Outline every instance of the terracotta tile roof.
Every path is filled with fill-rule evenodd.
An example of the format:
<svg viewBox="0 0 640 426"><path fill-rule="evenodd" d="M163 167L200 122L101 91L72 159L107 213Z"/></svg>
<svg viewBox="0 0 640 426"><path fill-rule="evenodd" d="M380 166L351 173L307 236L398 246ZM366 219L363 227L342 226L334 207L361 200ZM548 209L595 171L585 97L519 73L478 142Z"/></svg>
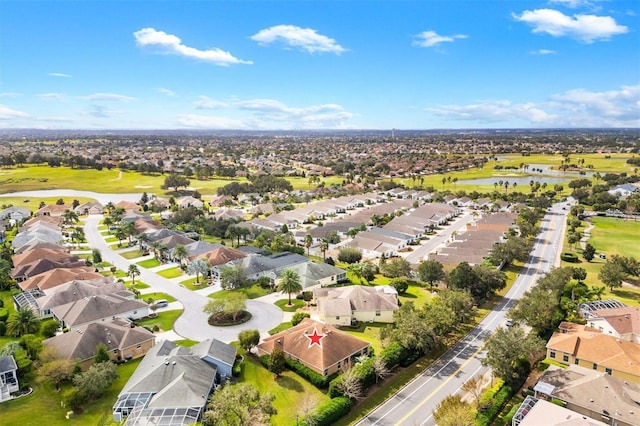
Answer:
<svg viewBox="0 0 640 426"><path fill-rule="evenodd" d="M103 276L101 274L94 272L93 268L87 267L80 267L76 268L58 268L50 270L32 277L27 280L18 283L21 289L25 291L35 289L45 290L76 279L81 280L99 278Z"/></svg>
<svg viewBox="0 0 640 426"><path fill-rule="evenodd" d="M637 376L640 382L640 345L603 334L591 328L576 324L572 329L566 332L555 332L547 344L547 348L558 351L571 354L578 359L597 364L603 367Z"/></svg>
<svg viewBox="0 0 640 426"><path fill-rule="evenodd" d="M231 261L243 258L247 256L247 254L241 251L232 248L224 247L220 247L208 252L202 254L197 256L196 259L202 259L206 260L209 264L211 266L223 265Z"/></svg>
<svg viewBox="0 0 640 426"><path fill-rule="evenodd" d="M18 267L40 259L47 259L56 260L74 257L66 251L65 247L60 246L56 249L50 248L38 248L21 253L13 256L13 261L14 267Z"/></svg>
<svg viewBox="0 0 640 426"><path fill-rule="evenodd" d="M369 343L341 331L334 327L306 318L296 326L276 334L268 338L257 346L264 352L271 353L276 345L280 346L286 355L310 367L320 374L331 366L347 358L368 348ZM315 333L323 336L320 340L320 344L311 344L310 336Z"/></svg>
<svg viewBox="0 0 640 426"><path fill-rule="evenodd" d="M597 316L606 319L609 324L621 335L631 333L640 334L640 307L622 307L624 308L604 309L598 310L593 313Z"/></svg>

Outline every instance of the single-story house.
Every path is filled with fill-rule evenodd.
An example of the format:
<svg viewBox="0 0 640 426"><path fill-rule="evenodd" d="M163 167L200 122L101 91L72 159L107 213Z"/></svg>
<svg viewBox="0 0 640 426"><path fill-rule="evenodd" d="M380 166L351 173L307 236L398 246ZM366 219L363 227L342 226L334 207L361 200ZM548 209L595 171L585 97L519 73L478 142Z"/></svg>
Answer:
<svg viewBox="0 0 640 426"><path fill-rule="evenodd" d="M133 327L128 320L121 318L116 318L105 321L95 322L72 328L68 332L54 336L43 341L43 345L55 348L59 357L78 361L83 369L88 368L92 363L96 353L97 346L101 343L106 345L111 359L115 361L134 359L144 356L150 348L155 345L155 335L142 327Z"/></svg>
<svg viewBox="0 0 640 426"><path fill-rule="evenodd" d="M11 399L11 393L19 391L19 384L17 376L17 372L18 368L13 355L0 357L0 403L10 399Z"/></svg>
<svg viewBox="0 0 640 426"><path fill-rule="evenodd" d="M304 365L320 375L328 376L341 371L347 370L353 366L357 357L369 354L370 344L330 325L318 322L306 317L302 322L295 326L267 338L258 345L258 356L270 355L276 347L280 348L286 356Z"/></svg>
<svg viewBox="0 0 640 426"><path fill-rule="evenodd" d="M317 307L319 319L328 324L338 326L350 326L353 321L393 323L393 316L398 307L397 291L391 286L381 286L369 287L354 285L352 286L325 288L316 288L313 292L313 297Z"/></svg>
<svg viewBox="0 0 640 426"><path fill-rule="evenodd" d="M165 339L150 349L124 387L113 407L113 417L115 422L122 422L126 416L125 426L140 426L154 424L185 426L197 423L201 420L208 400L216 385L222 382L227 376L227 367L235 361L236 349L220 341L213 339L204 341L190 348L179 346Z"/></svg>
<svg viewBox="0 0 640 426"><path fill-rule="evenodd" d="M130 319L134 320L148 316L149 312L149 305L145 302L134 298L134 294L128 291L112 294L102 294L84 298L51 309L55 319L61 322L63 328L76 328L92 322L101 321L118 317Z"/></svg>

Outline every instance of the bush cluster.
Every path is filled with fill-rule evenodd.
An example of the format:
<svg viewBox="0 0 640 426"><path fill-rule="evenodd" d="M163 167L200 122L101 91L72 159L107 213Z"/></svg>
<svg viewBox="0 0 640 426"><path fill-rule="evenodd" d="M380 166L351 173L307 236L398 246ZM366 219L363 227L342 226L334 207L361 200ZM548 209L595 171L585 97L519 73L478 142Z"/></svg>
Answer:
<svg viewBox="0 0 640 426"><path fill-rule="evenodd" d="M573 263L577 263L579 262L579 258L578 257L575 253L567 252L562 252L560 258L564 261Z"/></svg>
<svg viewBox="0 0 640 426"><path fill-rule="evenodd" d="M481 401L481 408L477 414L476 419L476 425L483 426L491 425L493 420L501 411L503 406L511 399L515 392L512 387L502 383L499 387L494 386L491 390L484 394Z"/></svg>
<svg viewBox="0 0 640 426"><path fill-rule="evenodd" d="M336 397L319 407L311 416L312 421L310 423L316 426L329 426L335 424L339 419L348 414L352 406L352 401L346 397Z"/></svg>

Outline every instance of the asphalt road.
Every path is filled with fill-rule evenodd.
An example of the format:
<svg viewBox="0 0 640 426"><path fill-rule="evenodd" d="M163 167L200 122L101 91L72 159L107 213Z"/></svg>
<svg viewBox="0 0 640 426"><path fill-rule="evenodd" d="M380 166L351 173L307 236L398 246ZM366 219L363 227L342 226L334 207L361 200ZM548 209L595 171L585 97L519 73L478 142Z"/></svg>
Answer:
<svg viewBox="0 0 640 426"><path fill-rule="evenodd" d="M182 337L200 341L210 338L215 338L227 343L236 340L239 332L244 329L257 329L263 333L273 328L282 322L283 312L275 305L253 300L247 300L247 309L252 315L252 319L248 322L239 326L225 327L212 327L207 322L208 315L203 312L203 308L210 299L193 291L187 289L143 267L139 267L140 273L138 279L150 285L154 291L163 292L172 296L182 303L184 311L174 324L174 331ZM100 250L103 260L111 263L122 271L127 271L132 262L122 257L107 244L98 229L98 223L102 219L102 215L90 215L87 219L84 226L85 235L90 246Z"/></svg>
<svg viewBox="0 0 640 426"><path fill-rule="evenodd" d="M361 426L372 425L435 425L432 412L446 396L456 394L467 380L487 372L488 368L481 365L484 343L498 327L503 326L507 312L525 292L533 286L541 276L559 263L559 253L564 233L565 220L569 209L567 202L553 206L541 222L541 231L537 238L531 255L511 288L501 303L474 329L451 349L399 391L358 422L356 424Z"/></svg>

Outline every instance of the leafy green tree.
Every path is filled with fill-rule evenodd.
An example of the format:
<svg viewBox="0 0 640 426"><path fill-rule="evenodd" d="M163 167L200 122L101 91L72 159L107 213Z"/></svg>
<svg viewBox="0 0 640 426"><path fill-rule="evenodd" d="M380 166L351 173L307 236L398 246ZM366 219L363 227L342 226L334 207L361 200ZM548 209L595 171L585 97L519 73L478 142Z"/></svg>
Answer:
<svg viewBox="0 0 640 426"><path fill-rule="evenodd" d="M433 417L436 423L440 426L466 426L475 424L475 412L472 406L462 400L460 395L449 395L438 404L433 412Z"/></svg>
<svg viewBox="0 0 640 426"><path fill-rule="evenodd" d="M93 249L92 250L92 261L94 265L98 264L102 262L102 256L100 250L96 248L95 248Z"/></svg>
<svg viewBox="0 0 640 426"><path fill-rule="evenodd" d="M248 283L246 272L244 268L241 264L239 264L232 266L225 266L220 269L220 279L222 288L227 290L231 290L244 287Z"/></svg>
<svg viewBox="0 0 640 426"><path fill-rule="evenodd" d="M531 333L526 335L522 328L518 327L511 327L506 329L500 328L490 337L486 344L487 357L483 360L483 364L491 367L495 375L503 379L507 384L514 385L519 385L525 380L529 373L532 365L544 356L545 350L545 341L541 339L536 335Z"/></svg>
<svg viewBox="0 0 640 426"><path fill-rule="evenodd" d="M344 247L339 251L338 256L338 260L345 263L352 264L362 261L362 253L360 249L348 247Z"/></svg>
<svg viewBox="0 0 640 426"><path fill-rule="evenodd" d="M574 267L573 270L572 278L576 280L580 283L584 282L587 276L587 272L584 268L578 267Z"/></svg>
<svg viewBox="0 0 640 426"><path fill-rule="evenodd" d="M636 276L640 276L640 262L632 257L623 256L617 255L613 255L610 260L610 262L616 264L620 265L624 273L629 275Z"/></svg>
<svg viewBox="0 0 640 426"><path fill-rule="evenodd" d="M14 337L19 337L26 334L36 334L40 329L40 321L34 312L28 307L20 307L14 314L9 317L7 324L7 335Z"/></svg>
<svg viewBox="0 0 640 426"><path fill-rule="evenodd" d="M168 189L173 188L176 193L180 187L188 187L190 183L189 179L183 176L179 175L175 173L173 173L165 177L164 183L162 187L164 189Z"/></svg>
<svg viewBox="0 0 640 426"><path fill-rule="evenodd" d="M556 328L559 323L563 318L563 314L560 308L560 296L558 291L545 289L538 286L526 293L520 300L515 307L510 310L509 315L516 323L522 322L533 328L537 334L542 336L547 335Z"/></svg>
<svg viewBox="0 0 640 426"><path fill-rule="evenodd" d="M409 282L406 278L402 277L398 277L396 278L392 278L390 282L390 284L398 293L399 294L403 294L408 290L409 286Z"/></svg>
<svg viewBox="0 0 640 426"><path fill-rule="evenodd" d="M259 343L260 339L260 332L256 329L247 329L239 332L238 339L240 344L244 349L248 351Z"/></svg>
<svg viewBox="0 0 640 426"><path fill-rule="evenodd" d="M285 359L285 355L281 348L275 346L270 356L269 361L269 370L274 373L276 377L280 377L280 374L285 370L286 364Z"/></svg>
<svg viewBox="0 0 640 426"><path fill-rule="evenodd" d="M301 282L300 276L295 270L291 269L285 269L282 274L279 281L277 290L288 294L289 299L288 304L291 305L291 294L300 292L303 288Z"/></svg>
<svg viewBox="0 0 640 426"><path fill-rule="evenodd" d="M97 345L95 354L94 358L94 362L95 364L102 363L110 361L110 357L108 348L106 344L102 343L101 343Z"/></svg>
<svg viewBox="0 0 640 426"><path fill-rule="evenodd" d="M613 291L614 288L621 287L623 282L626 277L626 274L623 268L620 264L607 261L602 267L598 276L599 279Z"/></svg>
<svg viewBox="0 0 640 426"><path fill-rule="evenodd" d="M380 267L381 272L384 276L392 278L405 277L410 277L412 273L411 267L409 263L406 259L402 258L393 258Z"/></svg>
<svg viewBox="0 0 640 426"><path fill-rule="evenodd" d="M448 287L452 289L459 290L465 290L469 291L474 286L477 279L474 271L468 262L462 262L455 266L451 271L448 276Z"/></svg>
<svg viewBox="0 0 640 426"><path fill-rule="evenodd" d="M40 356L40 361L41 365L38 369L37 381L41 383L50 383L54 385L56 390L59 390L59 385L72 379L75 363L73 360L65 358L61 358L54 347L45 347Z"/></svg>
<svg viewBox="0 0 640 426"><path fill-rule="evenodd" d="M310 235L312 234L307 234L306 236L305 234L304 245L307 250L307 255L309 255L310 249L313 244L313 237Z"/></svg>
<svg viewBox="0 0 640 426"><path fill-rule="evenodd" d="M60 323L57 321L53 319L49 319L42 322L41 323L41 331L42 335L46 338L54 337L57 331L60 327Z"/></svg>
<svg viewBox="0 0 640 426"><path fill-rule="evenodd" d="M63 219L63 223L67 225L70 225L79 221L79 217L75 211L69 209L65 209L62 215Z"/></svg>
<svg viewBox="0 0 640 426"><path fill-rule="evenodd" d="M596 250L595 247L588 243L586 243L584 248L583 251L583 258L589 262L595 257Z"/></svg>
<svg viewBox="0 0 640 426"><path fill-rule="evenodd" d="M218 314L222 314L230 318L234 321L236 321L238 316L244 311L246 310L246 295L242 293L232 293L225 299L212 299L204 306L203 311L211 316L214 316Z"/></svg>
<svg viewBox="0 0 640 426"><path fill-rule="evenodd" d="M423 317L423 311L416 309L414 303L409 301L404 303L394 314L394 324L386 327L382 330L381 335L382 340L388 343L396 342L407 349L417 351L422 354L427 353L432 349L436 347L438 343L438 337Z"/></svg>
<svg viewBox="0 0 640 426"><path fill-rule="evenodd" d="M295 326L299 324L302 320L306 318L310 318L310 314L306 312L295 312L292 317L291 322L292 326Z"/></svg>
<svg viewBox="0 0 640 426"><path fill-rule="evenodd" d="M116 370L115 364L108 362L104 362L91 365L87 371L78 374L73 377L73 383L76 388L81 401L93 400L102 396L107 389L111 386L118 376Z"/></svg>
<svg viewBox="0 0 640 426"><path fill-rule="evenodd" d="M258 425L269 424L271 416L277 413L276 409L273 406L274 396L270 394L261 395L253 385L241 383L233 385L226 385L221 388L216 390L212 395L207 405L203 418L203 424L206 426L241 426L253 424Z"/></svg>
<svg viewBox="0 0 640 426"><path fill-rule="evenodd" d="M349 265L348 264L347 271L350 272L356 279L360 279L359 280L362 285L363 281L362 272L364 265L364 264L359 262L357 263L353 263Z"/></svg>
<svg viewBox="0 0 640 426"><path fill-rule="evenodd" d="M465 323L470 321L475 314L476 309L474 301L472 297L468 292L445 289L438 292L438 296L434 299L434 303L441 304L450 309L454 314L457 323Z"/></svg>
<svg viewBox="0 0 640 426"><path fill-rule="evenodd" d="M426 282L433 288L434 284L444 279L445 277L445 273L443 265L439 262L435 260L426 260L428 261L421 262L418 267L418 276L421 281Z"/></svg>
<svg viewBox="0 0 640 426"><path fill-rule="evenodd" d="M476 280L469 289L469 290L476 300L486 299L491 296L494 292L502 289L506 287L506 277L505 273L495 268L480 264L481 265L474 265L472 269L474 273Z"/></svg>

